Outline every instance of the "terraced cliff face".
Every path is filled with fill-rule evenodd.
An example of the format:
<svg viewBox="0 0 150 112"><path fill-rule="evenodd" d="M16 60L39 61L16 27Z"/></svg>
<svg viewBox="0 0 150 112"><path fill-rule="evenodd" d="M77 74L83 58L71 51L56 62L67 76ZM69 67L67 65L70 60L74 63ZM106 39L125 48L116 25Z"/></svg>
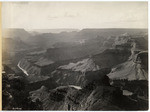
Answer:
<svg viewBox="0 0 150 112"><path fill-rule="evenodd" d="M108 74L109 78L111 78L113 80L119 79L136 80L148 80L148 52L144 50L147 50L147 46L142 44L143 42L147 42L146 41L143 37L140 37L136 39L134 38L135 39L131 38L127 41L130 42L131 42L131 55L127 61L116 66L112 68L112 69L111 73Z"/></svg>
<svg viewBox="0 0 150 112"><path fill-rule="evenodd" d="M111 73L108 74L109 78L114 79L121 79L136 80L148 80L148 74L146 66L142 63L143 59L142 61L139 55L142 54L143 54L145 53L139 53L137 56L136 60L138 61L128 60L127 62L120 64L113 68L112 69ZM145 59L149 59L147 58L149 57L145 56ZM146 56L147 54L147 53L145 54Z"/></svg>
<svg viewBox="0 0 150 112"><path fill-rule="evenodd" d="M81 70L77 71L74 71L70 69L65 69L67 68L61 69L60 68L58 69L53 72L52 73L50 76L52 78L59 84L62 85L76 85L81 86L81 87L85 85L85 83L91 81L89 80L94 80L99 77L97 76L98 72L100 74L107 74L111 71L110 70L109 68L102 69L98 69L96 70L95 68L92 70L89 69L85 71L86 70L82 71L84 70L80 71ZM82 69L86 69L87 66L84 66L86 67Z"/></svg>
<svg viewBox="0 0 150 112"><path fill-rule="evenodd" d="M130 51L126 50L123 50L109 49L100 54L98 54L86 59L84 59L75 63L70 63L67 65L63 65L58 67L50 76L51 77L56 79L56 82L60 84L61 85L66 85L70 84L75 85L84 85L84 83L86 80L88 72L91 72L92 75L95 72L100 70L103 71L105 73L110 73L108 72L111 68L112 67L125 61L129 58L130 54ZM107 70L105 71L102 70ZM107 68L109 69L106 69Z"/></svg>

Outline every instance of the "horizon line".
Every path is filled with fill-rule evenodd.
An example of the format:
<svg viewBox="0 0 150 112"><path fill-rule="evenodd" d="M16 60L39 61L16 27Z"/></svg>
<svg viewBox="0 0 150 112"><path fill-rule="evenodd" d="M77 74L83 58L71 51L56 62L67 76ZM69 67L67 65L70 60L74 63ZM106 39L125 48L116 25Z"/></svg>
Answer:
<svg viewBox="0 0 150 112"><path fill-rule="evenodd" d="M92 27L94 28L90 28L86 27L88 28L29 28L31 29L27 28L1 28L4 29L19 29L32 30L51 30L64 29L74 29L78 30L89 29L149 29L147 28L122 28L124 27L120 28L99 28L95 27L97 28Z"/></svg>

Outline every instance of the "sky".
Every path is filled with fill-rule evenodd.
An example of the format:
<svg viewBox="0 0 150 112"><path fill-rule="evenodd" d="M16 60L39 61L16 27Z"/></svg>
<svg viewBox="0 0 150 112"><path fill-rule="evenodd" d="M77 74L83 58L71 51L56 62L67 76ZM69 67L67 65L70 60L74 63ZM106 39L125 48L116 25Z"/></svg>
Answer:
<svg viewBox="0 0 150 112"><path fill-rule="evenodd" d="M83 2L56 2L53 1L49 2L3 2L2 5L2 28L14 28L35 29L47 29L68 28L73 28L77 29L90 28L148 28L148 3L146 2L102 2L98 1L92 2L93 1Z"/></svg>

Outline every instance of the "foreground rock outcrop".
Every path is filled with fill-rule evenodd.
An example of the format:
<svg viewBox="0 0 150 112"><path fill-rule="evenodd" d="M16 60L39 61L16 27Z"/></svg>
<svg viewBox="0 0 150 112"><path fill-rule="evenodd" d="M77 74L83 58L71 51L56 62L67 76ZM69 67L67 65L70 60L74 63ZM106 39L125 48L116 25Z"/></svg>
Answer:
<svg viewBox="0 0 150 112"><path fill-rule="evenodd" d="M30 92L30 96L32 99L32 101L36 101L37 99L41 101L44 110L89 110L134 110L138 109L138 103L135 101L123 95L122 91L119 88L111 86L109 83L109 78L105 75L103 73L102 75L100 71L99 72L95 72L91 74L91 72L87 73L89 74L89 77L87 77L91 80L87 80L84 86L80 87L76 86L72 86L68 85L69 86L63 86L57 87L57 88L52 90L48 90L47 88L42 86L41 88L35 91ZM94 78L92 80L92 76L96 78Z"/></svg>

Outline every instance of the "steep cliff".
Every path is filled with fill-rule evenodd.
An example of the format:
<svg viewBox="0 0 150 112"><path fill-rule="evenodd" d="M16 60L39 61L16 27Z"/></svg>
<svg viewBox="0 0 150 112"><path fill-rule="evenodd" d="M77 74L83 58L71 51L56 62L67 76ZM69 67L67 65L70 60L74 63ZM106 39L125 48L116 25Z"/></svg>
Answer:
<svg viewBox="0 0 150 112"><path fill-rule="evenodd" d="M129 44L129 42L131 43L131 47L130 52L131 50L131 55L127 61L116 66L112 68L112 69L111 73L108 74L109 78L114 79L120 79L137 80L148 80L148 52L143 50L146 50L146 46L143 46L141 41L141 40L144 41L146 40L142 37L138 37L140 38L128 39L127 43L128 42Z"/></svg>
<svg viewBox="0 0 150 112"><path fill-rule="evenodd" d="M133 60L130 60L126 62L118 65L112 69L111 73L108 74L108 76L112 79L121 79L136 80L148 80L148 74L146 68L144 68L144 65L139 62L139 63L137 62L133 62Z"/></svg>

